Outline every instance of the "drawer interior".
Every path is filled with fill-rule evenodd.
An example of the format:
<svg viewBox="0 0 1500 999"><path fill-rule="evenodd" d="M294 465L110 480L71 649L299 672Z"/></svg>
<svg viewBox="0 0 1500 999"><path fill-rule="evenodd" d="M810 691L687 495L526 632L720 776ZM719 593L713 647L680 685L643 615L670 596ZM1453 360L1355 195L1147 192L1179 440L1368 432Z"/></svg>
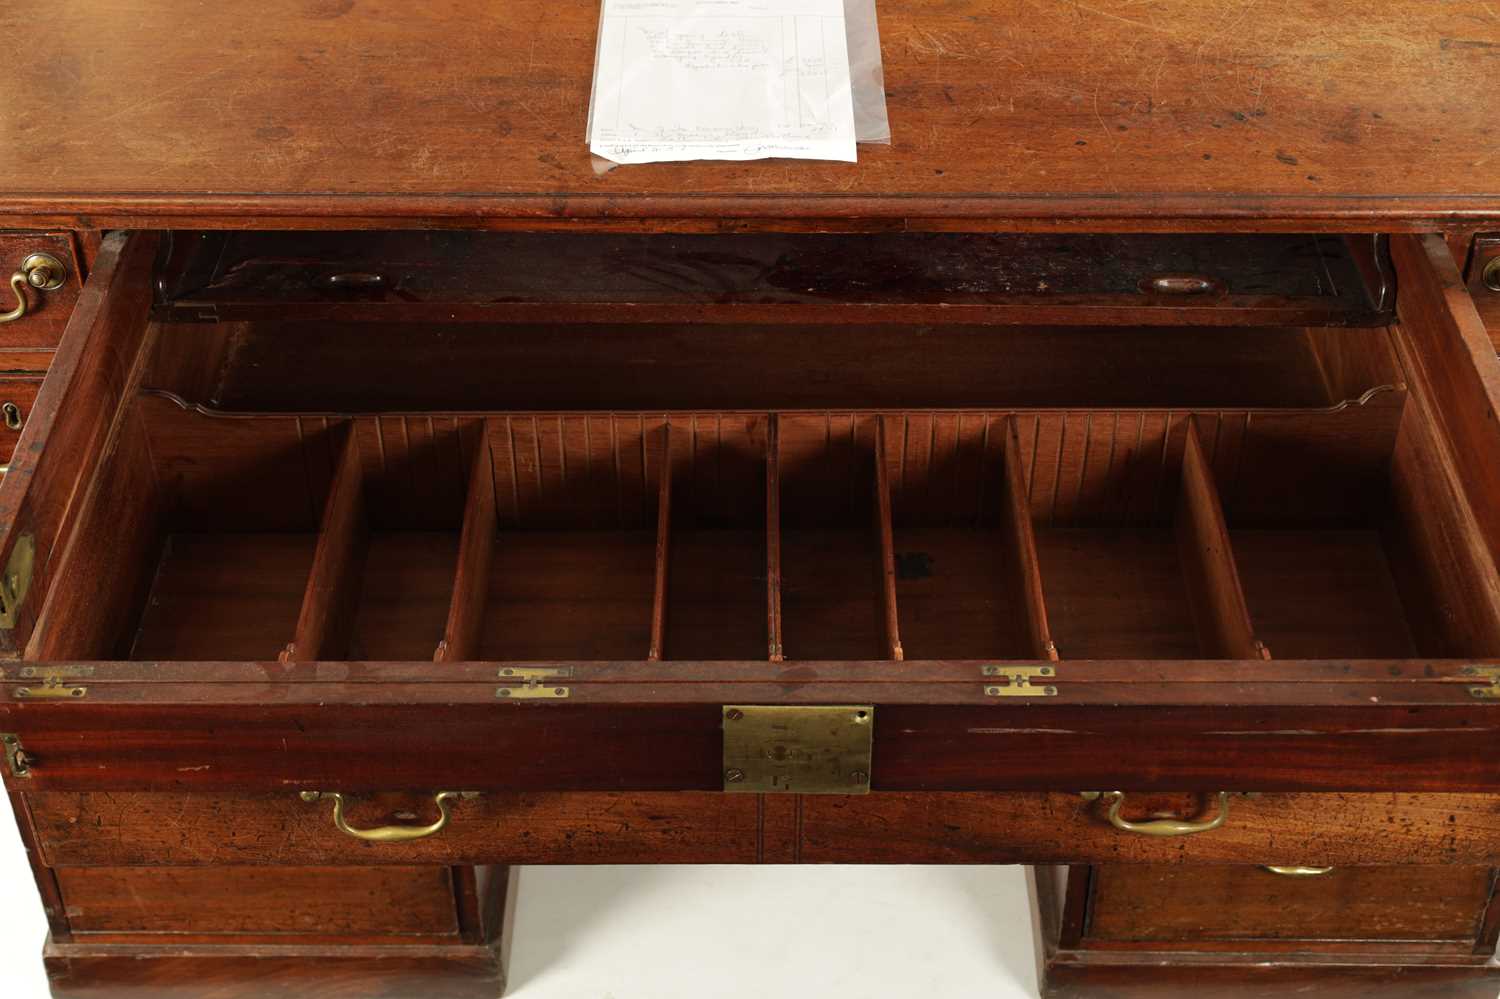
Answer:
<svg viewBox="0 0 1500 999"><path fill-rule="evenodd" d="M988 307L994 288L941 271L944 252L973 264L1000 245L944 245L901 281L772 295L794 262L828 261L795 242L744 243L755 268L665 243L598 242L577 273L605 267L614 283L597 290L554 264L502 288L493 261L456 278L421 270L406 241L390 251L407 295L378 280L351 297L338 243L304 257L268 255L267 244L246 236L194 271L157 263L158 301L141 309L137 379L119 401L112 434L47 578L25 653L31 660L318 661L1248 660L1500 657L1500 583L1487 547L1468 543L1481 510L1438 462L1444 426L1408 383L1399 330L1378 325L1258 325L1267 313L1232 295L1170 313L1197 325L1151 322L1107 299L1179 249L1109 258L1101 277L1000 253L995 267L1053 266L1076 297L982 323L901 314L904 305ZM1388 306L1379 259L1352 252L1307 280L1307 250L1249 258L1253 240L1224 258L1264 277L1263 295ZM805 322L773 309L815 301L858 309ZM630 313L632 295L663 308L613 321L572 304ZM1339 266L1360 277L1360 295L1330 292ZM646 277L669 257L671 280ZM1067 321L1098 307L1095 324Z"/></svg>
<svg viewBox="0 0 1500 999"><path fill-rule="evenodd" d="M91 509L46 602L28 654L38 659L237 660L743 660L1373 658L1495 655L1492 604L1470 628L1450 608L1486 588L1465 564L1449 564L1425 541L1463 513L1442 500L1418 465L1426 425L1404 391L1393 387L1334 410L974 410L428 414L355 417L207 413L155 391L133 399L124 438L103 471L114 492Z"/></svg>

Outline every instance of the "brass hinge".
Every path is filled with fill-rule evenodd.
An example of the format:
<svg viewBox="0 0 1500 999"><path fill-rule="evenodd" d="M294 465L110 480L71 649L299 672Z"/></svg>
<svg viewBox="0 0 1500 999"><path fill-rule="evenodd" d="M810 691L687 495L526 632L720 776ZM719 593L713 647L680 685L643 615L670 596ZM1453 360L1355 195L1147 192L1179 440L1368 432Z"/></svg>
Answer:
<svg viewBox="0 0 1500 999"><path fill-rule="evenodd" d="M1045 697L1058 696L1057 686L1050 684L1038 685L1032 682L1038 679L1054 679L1058 670L1053 666L1027 666L1003 664L983 665L981 672L988 681L984 688L985 695L995 697ZM1004 679L1007 683L1001 684L992 681Z"/></svg>
<svg viewBox="0 0 1500 999"><path fill-rule="evenodd" d="M0 733L0 748L3 752L7 768L12 776L19 779L29 779L31 775L31 759L23 748L18 735L11 733Z"/></svg>
<svg viewBox="0 0 1500 999"><path fill-rule="evenodd" d="M22 686L14 688L13 693L17 699L81 699L86 696L88 688L64 683L64 677L59 672L48 675L44 673L42 686Z"/></svg>
<svg viewBox="0 0 1500 999"><path fill-rule="evenodd" d="M871 789L874 705L806 706L769 705L725 705L722 710L723 749L722 758L724 790L730 792L864 795Z"/></svg>
<svg viewBox="0 0 1500 999"><path fill-rule="evenodd" d="M18 622L19 608L27 595L32 579L35 556L35 542L32 533L24 533L17 539L8 562L0 579L0 629L9 630L15 628Z"/></svg>
<svg viewBox="0 0 1500 999"><path fill-rule="evenodd" d="M1463 667L1460 671L1461 675L1481 679L1488 681L1487 685L1481 686L1471 686L1469 690L1472 697L1476 699L1500 701L1500 667L1471 665Z"/></svg>
<svg viewBox="0 0 1500 999"><path fill-rule="evenodd" d="M499 671L499 679L525 681L520 685L497 688L496 697L504 699L559 699L570 697L570 688L543 682L548 680L573 677L573 666L556 666L552 667L502 667Z"/></svg>

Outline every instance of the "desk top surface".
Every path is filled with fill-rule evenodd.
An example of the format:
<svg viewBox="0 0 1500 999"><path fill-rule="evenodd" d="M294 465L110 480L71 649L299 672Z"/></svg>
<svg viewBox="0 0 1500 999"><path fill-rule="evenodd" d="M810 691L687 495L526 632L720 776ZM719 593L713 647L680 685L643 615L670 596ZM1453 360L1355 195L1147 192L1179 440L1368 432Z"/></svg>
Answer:
<svg viewBox="0 0 1500 999"><path fill-rule="evenodd" d="M893 145L860 147L858 164L780 161L646 165L596 173L583 140L598 9L597 0L255 0L77 0L57 5L6 4L0 12L0 36L9 40L0 72L0 224L398 225L483 225L547 219L968 219L1023 226L1056 219L1130 227L1427 221L1500 215L1500 123L1492 96L1500 71L1500 0L880 0L879 12Z"/></svg>

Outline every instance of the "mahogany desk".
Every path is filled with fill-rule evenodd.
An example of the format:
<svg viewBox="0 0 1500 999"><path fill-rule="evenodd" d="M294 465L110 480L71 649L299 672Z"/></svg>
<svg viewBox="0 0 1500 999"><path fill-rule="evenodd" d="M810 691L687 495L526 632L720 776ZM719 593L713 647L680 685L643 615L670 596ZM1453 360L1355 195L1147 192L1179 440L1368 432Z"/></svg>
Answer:
<svg viewBox="0 0 1500 999"><path fill-rule="evenodd" d="M52 925L45 956L57 996L495 996L501 989L507 865L527 863L1019 863L1033 866L1048 996L1494 996L1500 856L1500 371L1489 337L1500 324L1500 137L1490 95L1500 66L1500 18L1486 1L887 0L880 13L894 145L861 149L859 163L665 164L594 173L582 142L597 5L579 0L398 4L367 0L83 0L0 9L0 259L24 308L0 325L0 431L10 463L0 493L0 762Z"/></svg>

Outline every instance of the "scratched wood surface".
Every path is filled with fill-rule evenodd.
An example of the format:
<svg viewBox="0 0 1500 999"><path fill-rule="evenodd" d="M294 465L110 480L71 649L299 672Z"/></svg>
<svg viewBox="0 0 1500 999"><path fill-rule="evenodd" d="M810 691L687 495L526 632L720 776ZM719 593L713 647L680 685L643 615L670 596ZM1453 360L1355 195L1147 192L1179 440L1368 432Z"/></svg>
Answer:
<svg viewBox="0 0 1500 999"><path fill-rule="evenodd" d="M861 148L858 165L808 162L636 166L596 175L583 141L598 18L593 0L515 0L502 4L385 4L364 0L267 0L252 7L181 0L80 0L47 9L8 4L0 13L0 37L22 40L0 65L0 92L17 95L0 113L0 213L34 219L216 216L229 226L342 215L358 226L418 219L476 226L501 217L923 217L1262 218L1409 218L1500 211L1496 120L1486 99L1500 58L1500 13L1488 0L1387 0L1376 5L1324 0L908 0L879 8L893 145Z"/></svg>

